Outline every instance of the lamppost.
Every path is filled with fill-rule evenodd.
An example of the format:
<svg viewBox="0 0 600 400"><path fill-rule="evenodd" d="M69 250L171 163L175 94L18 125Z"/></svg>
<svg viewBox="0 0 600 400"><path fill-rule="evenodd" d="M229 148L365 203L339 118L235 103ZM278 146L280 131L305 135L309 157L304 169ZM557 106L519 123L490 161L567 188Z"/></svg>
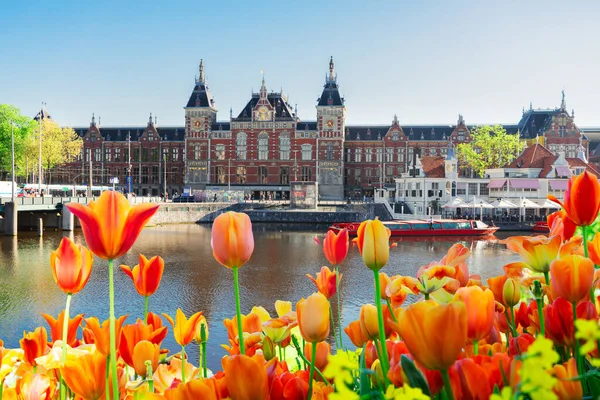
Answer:
<svg viewBox="0 0 600 400"><path fill-rule="evenodd" d="M42 108L40 112L39 125L39 148L38 171L38 195L42 196L41 195L42 187L42 121L44 113L43 112L45 107L45 103L43 101L42 103Z"/></svg>
<svg viewBox="0 0 600 400"><path fill-rule="evenodd" d="M167 196L167 155L165 152L163 155L164 162L164 166L163 185L163 197L166 202Z"/></svg>
<svg viewBox="0 0 600 400"><path fill-rule="evenodd" d="M14 123L11 119L11 191L12 189L11 196L11 200L14 204L15 200L15 159L14 138Z"/></svg>
<svg viewBox="0 0 600 400"><path fill-rule="evenodd" d="M131 165L131 138L130 131L128 131L127 141L128 143L128 167L127 172L128 170L127 181L127 187L128 187L127 191L128 195L132 190Z"/></svg>

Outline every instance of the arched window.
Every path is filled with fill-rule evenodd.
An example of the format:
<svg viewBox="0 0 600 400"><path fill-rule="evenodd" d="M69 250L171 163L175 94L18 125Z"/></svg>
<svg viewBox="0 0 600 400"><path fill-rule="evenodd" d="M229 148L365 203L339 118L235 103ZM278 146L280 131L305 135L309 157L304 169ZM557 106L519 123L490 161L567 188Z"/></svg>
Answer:
<svg viewBox="0 0 600 400"><path fill-rule="evenodd" d="M287 133L282 133L279 137L279 156L280 160L289 160L290 158L290 135Z"/></svg>
<svg viewBox="0 0 600 400"><path fill-rule="evenodd" d="M237 159L242 160L246 160L247 156L247 137L246 133L242 132L237 133L236 141L236 145Z"/></svg>
<svg viewBox="0 0 600 400"><path fill-rule="evenodd" d="M265 132L261 132L258 136L258 159L261 160L267 160L268 158L268 134Z"/></svg>

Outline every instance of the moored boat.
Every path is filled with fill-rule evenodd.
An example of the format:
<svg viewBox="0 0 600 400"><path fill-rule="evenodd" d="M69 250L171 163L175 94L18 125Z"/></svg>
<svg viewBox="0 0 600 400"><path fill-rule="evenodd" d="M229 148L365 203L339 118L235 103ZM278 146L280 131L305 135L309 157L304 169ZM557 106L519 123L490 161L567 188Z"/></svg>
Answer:
<svg viewBox="0 0 600 400"><path fill-rule="evenodd" d="M496 232L499 228L494 226L490 226L478 220L461 220L437 219L432 221L422 220L406 220L386 221L382 223L391 230L391 237L428 236L482 236L491 235ZM335 223L328 228L336 233L346 228L350 236L356 236L360 223Z"/></svg>
<svg viewBox="0 0 600 400"><path fill-rule="evenodd" d="M537 222L532 228L532 231L535 233L545 234L550 232L549 226L548 225L546 221L539 221L541 222Z"/></svg>

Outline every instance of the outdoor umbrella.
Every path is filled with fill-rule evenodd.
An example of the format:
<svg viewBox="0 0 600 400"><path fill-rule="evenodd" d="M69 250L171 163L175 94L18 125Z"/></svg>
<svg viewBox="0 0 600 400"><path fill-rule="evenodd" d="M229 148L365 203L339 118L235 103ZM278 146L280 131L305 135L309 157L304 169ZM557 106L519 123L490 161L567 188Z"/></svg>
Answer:
<svg viewBox="0 0 600 400"><path fill-rule="evenodd" d="M460 198L455 198L443 205L443 208L458 208L465 207L465 202Z"/></svg>
<svg viewBox="0 0 600 400"><path fill-rule="evenodd" d="M515 209L520 207L508 200L502 199L501 200L497 200L491 204L493 207L498 208Z"/></svg>
<svg viewBox="0 0 600 400"><path fill-rule="evenodd" d="M529 208L538 209L543 207L534 202L526 198L521 198L520 203L520 207L523 208Z"/></svg>
<svg viewBox="0 0 600 400"><path fill-rule="evenodd" d="M477 197L473 197L469 202L465 203L465 207L473 208L473 214L475 214L475 208L477 207L481 209L480 212L480 218L482 218L483 214L483 208L494 208L494 206L482 199Z"/></svg>
<svg viewBox="0 0 600 400"><path fill-rule="evenodd" d="M560 209L561 207L560 205L554 202L547 199L546 199L544 203L541 206L541 208L556 209Z"/></svg>

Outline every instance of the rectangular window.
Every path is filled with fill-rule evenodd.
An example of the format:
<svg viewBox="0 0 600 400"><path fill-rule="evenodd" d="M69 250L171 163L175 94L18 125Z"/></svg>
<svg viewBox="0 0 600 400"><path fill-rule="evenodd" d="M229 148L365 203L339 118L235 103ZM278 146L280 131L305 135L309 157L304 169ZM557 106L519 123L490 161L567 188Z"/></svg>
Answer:
<svg viewBox="0 0 600 400"><path fill-rule="evenodd" d="M218 166L220 167L216 167L217 183L220 184L226 184L227 182L227 168L222 166Z"/></svg>
<svg viewBox="0 0 600 400"><path fill-rule="evenodd" d="M264 166L260 166L259 168L258 166L259 174L259 183L262 184L268 184L268 167Z"/></svg>
<svg viewBox="0 0 600 400"><path fill-rule="evenodd" d="M140 172L139 167L135 167L133 168L132 179L133 183L140 183Z"/></svg>
<svg viewBox="0 0 600 400"><path fill-rule="evenodd" d="M301 181L311 181L312 179L312 168L307 166L303 166L302 168Z"/></svg>
<svg viewBox="0 0 600 400"><path fill-rule="evenodd" d="M105 160L106 162L110 162L111 160L111 148L105 148Z"/></svg>
<svg viewBox="0 0 600 400"><path fill-rule="evenodd" d="M362 170L359 168L358 168L354 170L355 174L355 177L357 181L360 181L361 177Z"/></svg>
<svg viewBox="0 0 600 400"><path fill-rule="evenodd" d="M177 167L173 167L172 169L171 167L171 172L170 176L167 177L167 182L173 183L174 184L178 184L179 182L179 174L178 169Z"/></svg>
<svg viewBox="0 0 600 400"><path fill-rule="evenodd" d="M279 156L280 160L289 160L290 158L290 138L289 134L285 133L284 133L280 135L279 140Z"/></svg>
<svg viewBox="0 0 600 400"><path fill-rule="evenodd" d="M144 184L148 184L149 182L149 167L142 167L142 178L141 183Z"/></svg>
<svg viewBox="0 0 600 400"><path fill-rule="evenodd" d="M95 150L95 154L94 158L96 162L100 162L102 158L101 150L100 148L96 148Z"/></svg>
<svg viewBox="0 0 600 400"><path fill-rule="evenodd" d="M161 160L164 161L169 161L168 159L169 153L169 149L167 148L163 148L162 151Z"/></svg>
<svg viewBox="0 0 600 400"><path fill-rule="evenodd" d="M147 162L148 160L148 148L143 148L142 151L142 157L141 161L143 162Z"/></svg>
<svg viewBox="0 0 600 400"><path fill-rule="evenodd" d="M156 162L158 161L159 151L158 153L158 148L152 148L151 151L151 161Z"/></svg>
<svg viewBox="0 0 600 400"><path fill-rule="evenodd" d="M285 166L287 167L280 167L279 176L279 183L283 185L288 185L289 183L289 167Z"/></svg>
<svg viewBox="0 0 600 400"><path fill-rule="evenodd" d="M362 158L362 148L356 148L355 151L355 162L361 162Z"/></svg>
<svg viewBox="0 0 600 400"><path fill-rule="evenodd" d="M480 194L478 195L483 196L488 196L489 194L489 190L487 185L489 185L486 183L481 183L479 184Z"/></svg>
<svg viewBox="0 0 600 400"><path fill-rule="evenodd" d="M365 151L365 162L369 163L372 162L372 149L370 148L366 148Z"/></svg>
<svg viewBox="0 0 600 400"><path fill-rule="evenodd" d="M225 145L223 144L219 144L215 146L215 156L216 160L225 160Z"/></svg>
<svg viewBox="0 0 600 400"><path fill-rule="evenodd" d="M386 162L390 163L393 162L393 158L394 150L393 148L387 148L386 151Z"/></svg>
<svg viewBox="0 0 600 400"><path fill-rule="evenodd" d="M468 183L468 194L471 196L476 196L477 194L478 184L476 183Z"/></svg>
<svg viewBox="0 0 600 400"><path fill-rule="evenodd" d="M172 151L172 161L179 161L179 148L173 148Z"/></svg>
<svg viewBox="0 0 600 400"><path fill-rule="evenodd" d="M302 160L306 161L308 160L312 160L312 145L310 144L304 144L301 146L302 152Z"/></svg>
<svg viewBox="0 0 600 400"><path fill-rule="evenodd" d="M236 170L236 182L239 184L246 184L247 180L246 175L246 167L237 167Z"/></svg>
<svg viewBox="0 0 600 400"><path fill-rule="evenodd" d="M376 162L380 163L383 162L383 149L381 148L377 148L376 151Z"/></svg>
<svg viewBox="0 0 600 400"><path fill-rule="evenodd" d="M121 149L119 148L115 148L115 155L114 160L115 162L119 162L120 160L121 153Z"/></svg>
<svg viewBox="0 0 600 400"><path fill-rule="evenodd" d="M150 178L150 182L153 184L157 184L159 181L159 173L158 166L152 166L152 173Z"/></svg>
<svg viewBox="0 0 600 400"><path fill-rule="evenodd" d="M404 162L404 149L400 148L398 148L398 162Z"/></svg>
<svg viewBox="0 0 600 400"><path fill-rule="evenodd" d="M351 149L349 148L347 149L346 150L346 160L344 161L348 162L351 162Z"/></svg>
<svg viewBox="0 0 600 400"><path fill-rule="evenodd" d="M201 158L201 154L200 145L196 144L195 146L194 144L194 160L200 160Z"/></svg>

